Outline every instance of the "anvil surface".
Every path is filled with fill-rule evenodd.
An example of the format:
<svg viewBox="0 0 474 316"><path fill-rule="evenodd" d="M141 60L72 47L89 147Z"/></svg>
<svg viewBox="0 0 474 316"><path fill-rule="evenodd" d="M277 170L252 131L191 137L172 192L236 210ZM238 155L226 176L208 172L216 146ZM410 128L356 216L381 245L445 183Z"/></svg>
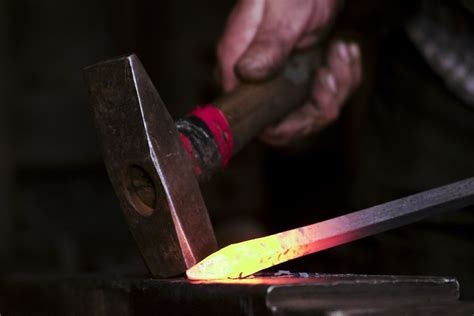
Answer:
<svg viewBox="0 0 474 316"><path fill-rule="evenodd" d="M449 312L450 315L471 315L474 307L473 303L459 302L459 285L456 279L447 277L344 275L293 273L284 271L274 274L260 274L252 278L214 282L193 282L183 278L169 279L158 279L127 277L99 276L58 277L54 276L13 276L0 280L0 310L7 315L54 315L236 315L333 315L339 313L338 315L389 315L409 312L418 315Z"/></svg>

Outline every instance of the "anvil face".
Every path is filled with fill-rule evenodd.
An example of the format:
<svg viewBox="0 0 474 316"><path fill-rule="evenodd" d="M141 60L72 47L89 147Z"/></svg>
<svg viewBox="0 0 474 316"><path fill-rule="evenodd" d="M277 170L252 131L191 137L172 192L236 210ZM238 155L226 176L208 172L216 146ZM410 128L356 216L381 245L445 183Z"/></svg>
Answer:
<svg viewBox="0 0 474 316"><path fill-rule="evenodd" d="M88 315L95 314L99 311L105 315L287 315L366 315L370 314L397 315L416 314L417 308L437 308L435 315L471 315L472 305L462 306L458 300L460 288L456 279L441 277L353 275L328 275L324 274L279 272L275 274L268 273L260 274L253 278L235 281L217 282L192 282L183 278L168 279L92 277L81 277L60 279L41 279L36 274L30 283L23 275L19 280L0 280L0 291L4 300L0 300L0 308L10 314L37 314L42 311L48 315L65 315L73 314ZM471 313L456 313L460 307Z"/></svg>

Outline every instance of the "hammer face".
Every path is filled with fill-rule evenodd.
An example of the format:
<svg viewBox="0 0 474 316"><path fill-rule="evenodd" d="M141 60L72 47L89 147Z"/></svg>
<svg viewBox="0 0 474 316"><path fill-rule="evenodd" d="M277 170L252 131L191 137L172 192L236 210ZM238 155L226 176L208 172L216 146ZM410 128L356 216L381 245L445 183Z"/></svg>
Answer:
<svg viewBox="0 0 474 316"><path fill-rule="evenodd" d="M217 249L213 229L196 179L192 169L192 165L184 151L179 134L159 95L142 65L135 54L90 66L85 71L90 95L94 108L96 123L102 144L107 170L132 233L139 247L148 268L153 276L166 277L178 275Z"/></svg>

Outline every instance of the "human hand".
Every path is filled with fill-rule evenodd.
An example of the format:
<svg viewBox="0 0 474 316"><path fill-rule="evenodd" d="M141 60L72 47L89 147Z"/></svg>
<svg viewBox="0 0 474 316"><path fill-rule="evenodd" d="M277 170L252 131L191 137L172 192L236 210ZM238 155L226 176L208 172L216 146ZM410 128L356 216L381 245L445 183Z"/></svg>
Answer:
<svg viewBox="0 0 474 316"><path fill-rule="evenodd" d="M299 108L291 113L276 125L268 128L261 134L260 139L267 143L276 146L283 146L320 131L338 118L340 112L346 101L357 87L361 80L362 72L360 50L358 44L354 43L347 43L343 41L336 41L330 44L324 64L316 71L309 96L305 103Z"/></svg>
<svg viewBox="0 0 474 316"><path fill-rule="evenodd" d="M248 81L260 81L269 78L279 70L293 50L307 48L314 44L331 23L338 10L340 4L340 0L240 0L231 14L223 36L218 46L218 54L221 77L224 91L229 91L235 88L241 80ZM308 134L323 127L336 117L342 103L360 80L360 53L357 45L340 42L330 48L327 60L327 66L318 70L310 99L306 104L276 126L266 130L262 139L274 145L282 145L300 136Z"/></svg>

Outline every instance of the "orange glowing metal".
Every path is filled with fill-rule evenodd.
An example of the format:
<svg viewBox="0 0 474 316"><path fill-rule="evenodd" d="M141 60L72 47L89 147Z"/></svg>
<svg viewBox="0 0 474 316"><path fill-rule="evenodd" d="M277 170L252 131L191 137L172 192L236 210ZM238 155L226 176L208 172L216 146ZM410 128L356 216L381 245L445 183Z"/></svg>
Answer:
<svg viewBox="0 0 474 316"><path fill-rule="evenodd" d="M187 271L188 278L192 280L211 280L235 278L243 278L259 271L286 261L319 251L414 222L428 216L445 211L457 209L474 204L474 178L465 180L383 204L318 223L269 236L230 245L212 254Z"/></svg>
<svg viewBox="0 0 474 316"><path fill-rule="evenodd" d="M316 224L264 237L230 245L214 253L187 271L188 279L195 280L237 278L245 277L272 266L333 246L334 244L330 237L337 231L337 227L332 227L329 225Z"/></svg>

